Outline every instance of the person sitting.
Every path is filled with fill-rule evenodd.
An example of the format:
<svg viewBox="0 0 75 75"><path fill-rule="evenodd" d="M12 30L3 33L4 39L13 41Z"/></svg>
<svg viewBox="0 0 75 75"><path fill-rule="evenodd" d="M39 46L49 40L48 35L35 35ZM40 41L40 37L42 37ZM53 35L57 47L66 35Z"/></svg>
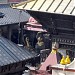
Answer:
<svg viewBox="0 0 75 75"><path fill-rule="evenodd" d="M38 41L36 45L35 46L35 50L37 51L34 51L38 54L40 54L40 50L45 49L45 45L42 38L40 37L37 38Z"/></svg>
<svg viewBox="0 0 75 75"><path fill-rule="evenodd" d="M40 37L38 37L37 40L37 42L35 46L35 52L37 55L38 56L35 61L37 64L40 64L40 51L43 49L45 49L45 46L42 38Z"/></svg>
<svg viewBox="0 0 75 75"><path fill-rule="evenodd" d="M52 49L51 53L52 53L56 54L57 58L57 61L59 64L62 57L62 55L59 51L59 44L56 42L55 42L52 47Z"/></svg>
<svg viewBox="0 0 75 75"><path fill-rule="evenodd" d="M38 32L36 35L36 39L40 38L39 37L43 39L43 33L42 32Z"/></svg>
<svg viewBox="0 0 75 75"><path fill-rule="evenodd" d="M28 37L26 37L24 43L24 47L28 49L29 50L33 49L32 48L32 46L31 45Z"/></svg>
<svg viewBox="0 0 75 75"><path fill-rule="evenodd" d="M56 41L53 45L52 43L52 49L51 53L57 53L59 46L57 42Z"/></svg>

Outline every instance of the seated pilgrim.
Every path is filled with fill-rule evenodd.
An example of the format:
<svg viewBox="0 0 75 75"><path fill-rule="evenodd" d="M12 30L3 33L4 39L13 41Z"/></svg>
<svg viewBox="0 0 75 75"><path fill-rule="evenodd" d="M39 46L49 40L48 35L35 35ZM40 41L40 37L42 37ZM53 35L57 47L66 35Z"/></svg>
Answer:
<svg viewBox="0 0 75 75"><path fill-rule="evenodd" d="M38 54L40 54L40 50L45 49L45 45L42 38L40 37L37 38L38 41L35 46L35 52Z"/></svg>
<svg viewBox="0 0 75 75"><path fill-rule="evenodd" d="M38 32L36 36L37 41L39 37L43 38L43 33L42 32Z"/></svg>
<svg viewBox="0 0 75 75"><path fill-rule="evenodd" d="M59 53L59 44L56 42L55 42L52 47L52 49L51 53L52 53L56 54L57 58L57 63L60 63L61 57L62 59L62 55L63 54Z"/></svg>
<svg viewBox="0 0 75 75"><path fill-rule="evenodd" d="M32 46L31 45L28 37L26 37L24 43L24 47L30 50L31 48L32 50Z"/></svg>

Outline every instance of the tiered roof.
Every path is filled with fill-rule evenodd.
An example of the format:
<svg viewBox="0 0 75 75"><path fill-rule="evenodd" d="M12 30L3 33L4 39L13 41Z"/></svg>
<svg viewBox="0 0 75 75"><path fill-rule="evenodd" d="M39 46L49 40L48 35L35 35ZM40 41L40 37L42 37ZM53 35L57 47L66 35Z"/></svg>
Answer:
<svg viewBox="0 0 75 75"><path fill-rule="evenodd" d="M28 2L26 2L22 4L20 3L12 7L15 8L21 9L30 10L39 11L51 13L57 13L71 15L75 15L75 9L74 0L31 0L31 1L27 3Z"/></svg>
<svg viewBox="0 0 75 75"><path fill-rule="evenodd" d="M25 49L22 48L10 41L0 36L0 66L3 66L11 64L20 62L24 61L28 61L26 60L30 59L34 57L34 55Z"/></svg>
<svg viewBox="0 0 75 75"><path fill-rule="evenodd" d="M20 11L16 9L12 9L9 4L1 4L0 7L0 12L4 14L4 17L2 18L0 18L0 26L7 25L15 24L19 24L20 23L18 22L23 23L27 22L30 16L29 14L28 14L24 11Z"/></svg>

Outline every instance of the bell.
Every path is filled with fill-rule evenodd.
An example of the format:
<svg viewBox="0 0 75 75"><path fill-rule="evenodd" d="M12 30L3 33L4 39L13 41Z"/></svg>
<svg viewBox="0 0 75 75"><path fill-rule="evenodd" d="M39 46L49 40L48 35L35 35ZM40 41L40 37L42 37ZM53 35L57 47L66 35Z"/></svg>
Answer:
<svg viewBox="0 0 75 75"><path fill-rule="evenodd" d="M62 58L60 62L60 64L65 65L65 57L63 55Z"/></svg>
<svg viewBox="0 0 75 75"><path fill-rule="evenodd" d="M65 64L70 64L71 61L69 55L67 55L65 60Z"/></svg>

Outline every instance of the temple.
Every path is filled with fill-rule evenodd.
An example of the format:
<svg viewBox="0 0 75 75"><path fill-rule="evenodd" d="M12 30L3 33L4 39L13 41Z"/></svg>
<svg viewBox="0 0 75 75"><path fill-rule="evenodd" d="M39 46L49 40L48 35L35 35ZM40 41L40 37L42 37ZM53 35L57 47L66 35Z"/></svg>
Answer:
<svg viewBox="0 0 75 75"><path fill-rule="evenodd" d="M75 9L74 11L75 7L74 4L74 0L31 0L30 2L28 1L29 2L26 1L12 6L12 8L20 9L25 10L32 16L40 23L43 25L43 30L45 27L50 34L50 36L51 42L55 42L55 41L59 43L59 47L63 49L66 48L64 49L68 50L66 49L73 50L75 46L75 38L74 40L75 34L75 20L74 22L75 15L74 17L75 13L74 15Z"/></svg>
<svg viewBox="0 0 75 75"><path fill-rule="evenodd" d="M40 23L43 25L43 29L46 28L50 35L50 39L52 43L54 42L58 42L59 44L60 51L62 49L63 51L67 51L68 50L72 52L72 51L74 52L75 44L75 20L74 22L75 16L75 11L74 0L32 0L28 2L26 0L24 3L20 3L12 6L15 10L16 7L16 9L25 10L32 16ZM73 57L73 59L70 59L73 61L67 66L68 65L63 65L57 64L57 65L52 67L52 75L64 75L66 74L71 75L71 71L73 75L75 74L75 66L74 61L75 63L74 54L75 53L72 53L69 52L70 57Z"/></svg>

